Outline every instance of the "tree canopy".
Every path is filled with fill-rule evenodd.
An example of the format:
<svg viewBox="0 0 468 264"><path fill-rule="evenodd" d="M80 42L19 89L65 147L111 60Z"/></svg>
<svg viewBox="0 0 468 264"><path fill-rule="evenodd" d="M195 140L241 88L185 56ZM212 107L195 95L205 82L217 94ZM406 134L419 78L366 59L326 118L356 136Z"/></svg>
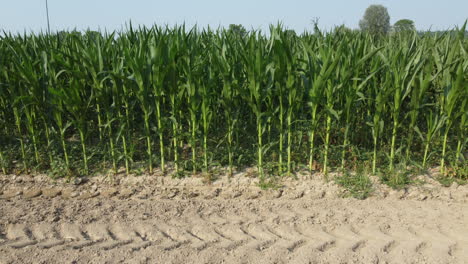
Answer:
<svg viewBox="0 0 468 264"><path fill-rule="evenodd" d="M239 24L230 24L229 27L229 31L231 31L242 36L245 36L247 33L247 31L243 25Z"/></svg>
<svg viewBox="0 0 468 264"><path fill-rule="evenodd" d="M413 21L409 19L402 19L400 20L399 20L394 24L393 29L396 32L410 31L414 31L416 29L414 21Z"/></svg>
<svg viewBox="0 0 468 264"><path fill-rule="evenodd" d="M366 10L364 15L362 19L359 23L361 30L369 32L373 34L387 34L390 29L390 17L386 7L379 5L370 5Z"/></svg>

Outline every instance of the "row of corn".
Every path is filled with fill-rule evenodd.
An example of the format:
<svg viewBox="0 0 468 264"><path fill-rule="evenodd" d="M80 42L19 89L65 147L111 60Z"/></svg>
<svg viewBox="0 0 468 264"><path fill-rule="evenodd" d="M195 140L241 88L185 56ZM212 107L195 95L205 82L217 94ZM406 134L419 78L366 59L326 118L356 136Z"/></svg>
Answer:
<svg viewBox="0 0 468 264"><path fill-rule="evenodd" d="M464 154L468 141L468 41L465 34L465 27L442 34L422 34L414 32L379 36L339 28L327 33L317 32L298 35L279 26L270 28L270 33L251 32L245 35L229 30L189 30L183 27L130 28L123 32L106 33L92 32L61 32L49 35L37 34L13 35L6 33L0 38L0 164L4 174L16 169L46 171L60 162L66 170L79 170L83 175L104 168L116 171L123 167L129 174L133 169L143 167L151 174L155 168L163 171L186 172L209 171L216 167L226 168L231 175L236 168L255 165L261 178L267 175L288 175L301 168L328 172L339 169L351 170L357 163L367 163L374 174L381 169L393 170L400 164L422 167L439 166L443 172L449 166L466 166Z"/></svg>

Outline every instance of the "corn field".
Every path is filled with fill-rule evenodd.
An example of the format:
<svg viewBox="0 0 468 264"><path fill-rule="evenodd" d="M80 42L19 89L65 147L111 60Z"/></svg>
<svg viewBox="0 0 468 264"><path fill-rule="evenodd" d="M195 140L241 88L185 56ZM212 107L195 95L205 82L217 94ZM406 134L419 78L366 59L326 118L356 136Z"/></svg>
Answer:
<svg viewBox="0 0 468 264"><path fill-rule="evenodd" d="M339 170L353 170L358 163L367 163L374 174L382 170L391 171L402 165L424 168L439 166L442 174L449 168L466 166L466 151L468 140L468 43L464 28L440 34L419 34L415 32L376 37L368 34L339 28L327 33L317 32L298 35L279 26L271 26L269 34L251 32L245 35L227 30L188 30L184 27L166 28L156 27L135 29L130 26L125 32L102 33L98 32L14 35L6 33L0 38L0 160L2 173L37 171L43 172L60 170L84 175L104 170L133 172L140 169L151 174L156 169L181 175L185 173L211 172L224 167L229 175L244 167L256 166L260 178L275 175L292 175L301 168L328 173Z"/></svg>

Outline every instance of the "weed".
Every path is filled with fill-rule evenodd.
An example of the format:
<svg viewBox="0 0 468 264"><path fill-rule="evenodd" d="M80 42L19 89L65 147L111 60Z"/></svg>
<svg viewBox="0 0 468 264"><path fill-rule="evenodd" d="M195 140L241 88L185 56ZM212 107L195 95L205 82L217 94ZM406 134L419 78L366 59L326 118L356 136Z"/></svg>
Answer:
<svg viewBox="0 0 468 264"><path fill-rule="evenodd" d="M266 190L271 189L276 190L282 187L282 185L277 182L276 178L271 178L269 179L261 179L258 185L262 190Z"/></svg>
<svg viewBox="0 0 468 264"><path fill-rule="evenodd" d="M363 200L367 198L371 195L373 191L372 187L372 183L365 170L364 170L362 166L356 171L355 175L348 172L346 172L342 175L335 178L335 182L339 185L345 188L347 192L346 196L350 196L358 199Z"/></svg>

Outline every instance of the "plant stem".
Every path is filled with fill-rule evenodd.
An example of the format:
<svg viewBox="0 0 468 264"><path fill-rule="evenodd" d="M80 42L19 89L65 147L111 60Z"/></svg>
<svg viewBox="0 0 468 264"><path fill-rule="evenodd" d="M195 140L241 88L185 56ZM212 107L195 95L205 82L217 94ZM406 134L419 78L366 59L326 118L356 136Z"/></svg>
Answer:
<svg viewBox="0 0 468 264"><path fill-rule="evenodd" d="M161 117L160 104L159 99L156 104L157 121L158 127L159 136L160 150L161 169L163 174L165 173L165 161L164 148L163 131Z"/></svg>
<svg viewBox="0 0 468 264"><path fill-rule="evenodd" d="M427 141L425 145L424 155L423 160L422 167L425 168L426 168L426 164L427 158L429 147L429 141Z"/></svg>
<svg viewBox="0 0 468 264"><path fill-rule="evenodd" d="M443 145L441 161L441 166L440 170L442 175L446 174L445 173L445 161L446 149L448 134L448 130L449 132L448 125L444 135Z"/></svg>
<svg viewBox="0 0 468 264"><path fill-rule="evenodd" d="M232 144L233 139L232 136L232 122L228 116L228 151L229 169L229 177L232 177L233 173L233 161Z"/></svg>
<svg viewBox="0 0 468 264"><path fill-rule="evenodd" d="M52 144L50 138L50 130L45 119L43 119L43 123L45 130L47 144L47 148L46 150L48 154L49 160L50 165L53 161L52 152L51 154L50 148Z"/></svg>
<svg viewBox="0 0 468 264"><path fill-rule="evenodd" d="M114 142L113 138L112 127L111 123L109 123L109 142L110 146L112 161L114 172L116 175L117 173L117 164L115 151ZM111 118L109 113L108 111L107 118L108 122L110 122Z"/></svg>
<svg viewBox="0 0 468 264"><path fill-rule="evenodd" d="M287 141L288 139L287 156L287 173L289 177L291 174L291 155L292 137L292 130L291 132L292 120L291 113L289 113L287 120L288 130L288 134Z"/></svg>
<svg viewBox="0 0 468 264"><path fill-rule="evenodd" d="M390 160L390 164L389 167L390 171L393 171L394 167L395 146L397 131L398 123L396 120L396 116L393 123L392 137L391 146Z"/></svg>
<svg viewBox="0 0 468 264"><path fill-rule="evenodd" d="M24 143L22 135L21 125L20 118L18 111L18 110L15 106L14 109L14 114L17 128L21 147L21 152L23 161L23 165L25 170L28 170L28 165L27 167L25 148Z"/></svg>
<svg viewBox="0 0 468 264"><path fill-rule="evenodd" d="M36 165L40 163L39 153L37 145L37 139L34 127L34 124L31 123L30 126L30 128L32 136L33 145L34 149Z"/></svg>
<svg viewBox="0 0 468 264"><path fill-rule="evenodd" d="M316 115L317 111L317 107L316 106L313 108L312 115L312 119L310 139L310 144L309 163L309 170L312 172L314 169L314 163L313 165L314 157L314 147L315 149L314 143L315 131Z"/></svg>
<svg viewBox="0 0 468 264"><path fill-rule="evenodd" d="M376 166L377 154L377 150L378 136L376 135L373 136L374 140L373 155L372 168L372 172L375 176L376 172ZM374 129L376 129L375 126Z"/></svg>
<svg viewBox="0 0 468 264"><path fill-rule="evenodd" d="M62 148L64 153L65 161L67 169L68 170L70 169L69 160L66 145L65 139L65 135L62 127L60 126L59 125L60 133Z"/></svg>
<svg viewBox="0 0 468 264"><path fill-rule="evenodd" d="M196 117L194 112L192 110L191 115L191 142L192 158L193 174L195 174L197 169L196 158Z"/></svg>
<svg viewBox="0 0 468 264"><path fill-rule="evenodd" d="M99 137L100 141L102 141L102 122L101 115L100 104L98 103L96 103L96 108L98 121L98 125Z"/></svg>
<svg viewBox="0 0 468 264"><path fill-rule="evenodd" d="M331 126L331 116L329 115L327 115L326 132L325 145L324 164L324 175L327 176L328 172L328 159L329 145Z"/></svg>
<svg viewBox="0 0 468 264"><path fill-rule="evenodd" d="M262 158L263 154L262 135L262 127L260 114L258 114L257 117L257 128L258 136L257 134L258 142L258 172L261 179L265 178L264 177L263 169L263 165Z"/></svg>
<svg viewBox="0 0 468 264"><path fill-rule="evenodd" d="M88 174L88 161L86 149L85 142L85 138L84 133L82 129L79 129L80 139L82 148L82 152L84 161L84 173L87 174Z"/></svg>
<svg viewBox="0 0 468 264"><path fill-rule="evenodd" d="M4 175L8 174L6 172L5 162L6 163L4 156L2 151L0 149L0 159L2 171Z"/></svg>
<svg viewBox="0 0 468 264"><path fill-rule="evenodd" d="M128 151L127 147L126 136L123 136L122 138L122 142L124 151L125 159L125 164L126 174L129 174L130 172L129 164Z"/></svg>
<svg viewBox="0 0 468 264"><path fill-rule="evenodd" d="M279 148L279 152L278 169L279 175L281 175L283 170L282 168L283 166L283 157L282 159L283 153L283 143L284 139L283 123L284 116L283 118L283 106L282 93L280 92L279 98L280 106L279 114L280 124L280 133Z"/></svg>
<svg viewBox="0 0 468 264"><path fill-rule="evenodd" d="M144 117L145 126L145 129L147 145L148 163L149 173L152 174L153 172L152 155L152 151L150 135L149 119L149 115L146 111Z"/></svg>
<svg viewBox="0 0 468 264"><path fill-rule="evenodd" d="M349 143L348 137L349 129L349 121L347 120L344 136L343 145L342 155L341 170L344 170L345 164L346 153L346 149Z"/></svg>
<svg viewBox="0 0 468 264"><path fill-rule="evenodd" d="M178 132L177 131L177 124L173 123L173 131L174 135L173 139L174 157L175 168L176 172L179 172L178 159L178 143L177 136L176 136Z"/></svg>
<svg viewBox="0 0 468 264"><path fill-rule="evenodd" d="M126 174L129 174L130 171L129 166L129 159L127 145L127 140L128 130L129 128L127 124L124 124L125 127L126 125L127 130L122 137L122 143L124 152L125 160L125 164ZM119 111L118 110L119 120L122 120L122 113Z"/></svg>

